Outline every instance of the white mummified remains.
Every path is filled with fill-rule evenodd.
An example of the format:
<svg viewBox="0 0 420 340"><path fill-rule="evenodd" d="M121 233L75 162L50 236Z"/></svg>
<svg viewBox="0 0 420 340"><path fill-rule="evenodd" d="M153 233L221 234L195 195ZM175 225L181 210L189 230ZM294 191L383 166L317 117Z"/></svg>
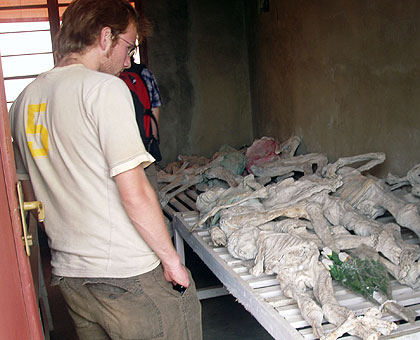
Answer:
<svg viewBox="0 0 420 340"><path fill-rule="evenodd" d="M400 194L407 202L414 203L419 206L420 200L420 164L418 164L408 171L406 176L401 178L391 174L389 174L385 180L386 183L390 185L390 190ZM410 192L408 193L403 190L410 187Z"/></svg>
<svg viewBox="0 0 420 340"><path fill-rule="evenodd" d="M321 173L321 171L327 164L327 158L326 154L313 153L309 154L296 156L289 158L278 158L265 163L261 165L255 165L251 166L251 170L254 175L260 177L275 177L280 176L287 177L291 177L295 171L301 172L307 175L315 173Z"/></svg>
<svg viewBox="0 0 420 340"><path fill-rule="evenodd" d="M242 181L242 177L235 175L222 167L221 168L220 164L225 156L220 155L210 162L204 165L187 168L189 164L188 162L184 163L182 167L178 169L175 174L169 174L162 172L159 173L158 182L163 183L169 183L159 190L159 200L162 207L167 205L171 198L193 186L203 182L205 178L210 179L216 178L225 181L230 186L237 186Z"/></svg>
<svg viewBox="0 0 420 340"><path fill-rule="evenodd" d="M303 317L312 327L315 335L322 339L333 340L346 333L358 336L364 339L378 339L381 334L387 335L397 328L396 324L392 322L381 320L382 315L377 307L371 309L363 316L357 318L351 310L339 304L335 297L330 273L319 260L319 250L315 243L305 240L297 235L272 231L262 231L254 226L245 231L240 229L233 233L229 239L229 247L231 254L235 255L234 249L241 250L237 257L248 259L255 258L255 265L250 271L253 275L258 276L264 272L270 275L275 274L279 281L285 296L292 298L296 301ZM324 317L328 321L337 327L333 332L326 334L322 327L322 321ZM312 288L314 297L308 292L308 288Z"/></svg>
<svg viewBox="0 0 420 340"><path fill-rule="evenodd" d="M217 152L211 160L204 157L192 156L178 156L179 161L170 163L165 167L165 171L159 171L158 176L158 182L161 186L159 190L159 198L162 208L166 206L170 200L178 194L193 186L200 187L199 191L206 186L204 182L211 179L218 180L221 186L235 187L242 182L242 176L236 175L222 166L220 166L224 159L223 153ZM316 154L299 157L291 163L287 163L288 168L285 178L293 175L292 169L295 171L301 169L312 174L312 166L317 165L318 173L327 162L326 155ZM280 145L276 152L278 159L283 159L292 157L300 143L301 138L297 136L292 136ZM272 180L270 176L260 177L255 182L265 184ZM309 166L305 165L308 161L308 156L312 163Z"/></svg>
<svg viewBox="0 0 420 340"><path fill-rule="evenodd" d="M384 181L372 176L365 176L361 173L370 169L374 166L381 163L386 159L384 153L369 153L352 157L341 158L334 163L326 166L323 171L324 177L331 178L339 176L343 179L343 184L341 188L337 190L336 195L344 199L363 214L374 219L382 215L387 211L392 214L398 224L413 231L420 237L420 216L416 204L411 204L395 195L391 191L391 189L386 187ZM418 172L420 169L415 167L410 174L411 181L415 193L417 187L415 183L419 179ZM356 169L346 166L352 164L367 161L369 162Z"/></svg>
<svg viewBox="0 0 420 340"><path fill-rule="evenodd" d="M212 240L217 245L225 245L233 256L243 259L251 259L256 257L256 265L252 271L253 274L274 273L278 276L286 295L296 300L304 317L313 326L315 335L325 337L321 326L322 314L333 324L339 326L330 337L337 337L346 332L357 335L365 339L375 339L381 334L389 334L396 326L390 323L380 320L380 313L372 311L363 319L354 317L351 312L338 305L330 286L331 275L318 263L319 248L326 246L336 251L355 248L362 243L369 245L384 256L382 260L397 279L414 287L419 286L418 246L405 243L401 238L399 226L395 224L383 224L363 215L343 199L329 195L342 185L341 175L330 178L322 178L316 175L302 177L298 182L290 178L265 187L258 186L253 178L248 176L246 180L248 184L226 190L220 189L207 191L198 197L197 207L203 213L196 227L204 224L213 216L220 214L220 224L211 229ZM321 307L314 302L306 292L307 287L313 288L315 296Z"/></svg>
<svg viewBox="0 0 420 340"><path fill-rule="evenodd" d="M193 186L199 186L206 187L205 182L211 180L218 180L218 185L225 187L235 187L242 182L243 177L234 173L230 170L226 169L222 164L227 156L223 153L218 152L213 156L213 160L206 162L204 157L196 158L198 157L182 157L183 162L181 166L179 162L177 162L170 167L170 169L176 169L175 173L171 174L164 171L159 171L158 176L158 183L168 183L159 189L159 200L162 207L166 206L173 197ZM197 163L190 163L195 161Z"/></svg>
<svg viewBox="0 0 420 340"><path fill-rule="evenodd" d="M219 229L212 229L213 243L225 246L231 233L245 226L258 226L281 217L296 218L302 218L311 222L314 231L322 244L337 252L355 248L358 244L363 243L373 248L384 256L381 260L395 278L400 282L415 288L420 287L420 264L416 261L420 255L419 246L402 241L399 225L392 223L385 224L367 217L363 215L344 200L338 197L334 197L329 194L335 191L342 183L340 178L326 179L314 175L302 177L298 182L290 178L279 183L270 185L253 192L244 198L231 191L217 191L224 198L219 201L215 192L209 191L199 196L198 202L209 194L215 206L200 219L198 226L220 211ZM251 199L260 196L259 200ZM261 191L265 195L258 195Z"/></svg>

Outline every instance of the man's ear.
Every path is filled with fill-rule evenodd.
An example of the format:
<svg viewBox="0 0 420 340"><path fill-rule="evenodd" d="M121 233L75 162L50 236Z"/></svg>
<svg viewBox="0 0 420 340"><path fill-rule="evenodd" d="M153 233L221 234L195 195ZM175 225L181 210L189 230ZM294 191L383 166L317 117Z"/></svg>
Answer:
<svg viewBox="0 0 420 340"><path fill-rule="evenodd" d="M100 33L99 41L99 45L101 49L102 50L106 53L109 52L109 51L112 46L113 41L112 36L111 28L109 27L103 27Z"/></svg>

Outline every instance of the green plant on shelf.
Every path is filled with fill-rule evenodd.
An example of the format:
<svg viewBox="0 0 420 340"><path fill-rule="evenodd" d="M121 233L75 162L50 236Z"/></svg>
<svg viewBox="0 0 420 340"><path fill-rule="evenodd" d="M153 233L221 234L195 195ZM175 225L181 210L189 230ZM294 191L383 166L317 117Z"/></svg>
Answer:
<svg viewBox="0 0 420 340"><path fill-rule="evenodd" d="M326 261L322 261L330 271L331 275L334 279L355 292L360 294L371 301L378 302L374 295L379 293L384 295L391 299L391 290L390 282L386 267L379 261L371 258L364 259L356 257L353 257L344 252L339 254L327 248L324 248L323 254L330 262Z"/></svg>
<svg viewBox="0 0 420 340"><path fill-rule="evenodd" d="M392 300L392 292L390 279L386 268L380 260L376 251L366 245L362 245L352 252L355 255L350 255L344 252L337 253L326 247L321 253L325 257L322 262L330 272L332 278L339 282L344 286L361 295L367 299L380 305L380 309L389 312L398 318L402 318L407 321L413 323L417 314L409 308L399 305L396 301Z"/></svg>

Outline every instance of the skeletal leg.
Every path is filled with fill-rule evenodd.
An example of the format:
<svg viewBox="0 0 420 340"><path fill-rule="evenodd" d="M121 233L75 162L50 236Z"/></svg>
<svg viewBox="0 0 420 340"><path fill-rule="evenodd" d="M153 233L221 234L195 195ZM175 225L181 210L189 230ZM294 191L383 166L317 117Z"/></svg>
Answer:
<svg viewBox="0 0 420 340"><path fill-rule="evenodd" d="M337 191L337 195L351 204L355 208L363 214L371 218L375 218L384 214L385 211L389 211L394 217L399 225L406 227L413 231L420 237L420 216L416 204L409 204L404 200L398 197L390 191L386 190L380 180L366 177L362 175L354 169L345 168L339 172L343 177L343 186Z"/></svg>
<svg viewBox="0 0 420 340"><path fill-rule="evenodd" d="M307 292L300 292L295 289L297 283L290 283L293 293L291 297L297 302L300 311L302 316L312 327L314 335L321 338L325 335L323 328L322 329L323 312L319 305L317 304Z"/></svg>
<svg viewBox="0 0 420 340"><path fill-rule="evenodd" d="M372 235L377 237L377 244L373 245L377 251L381 253L395 264L400 264L401 256L406 248L410 251L417 251L412 246L405 243L400 240L400 237L396 237L395 230L386 227L380 222L367 218L360 214L346 202L338 198L329 196L324 196L324 214L329 221L335 225L343 225L349 230L354 231L357 235L366 236Z"/></svg>
<svg viewBox="0 0 420 340"><path fill-rule="evenodd" d="M414 204L406 204L406 205L402 207L398 211L394 216L398 224L407 228L415 232L420 239L420 218L417 206Z"/></svg>
<svg viewBox="0 0 420 340"><path fill-rule="evenodd" d="M391 191L403 186L410 185L412 186L412 194L418 197L420 197L420 164L416 164L411 170L409 170L406 177L400 178L391 174L388 174L386 181L390 186L391 184Z"/></svg>
<svg viewBox="0 0 420 340"><path fill-rule="evenodd" d="M332 283L332 279L330 274L326 268L318 261L314 269L313 290L316 298L321 304L323 313L326 319L331 323L338 326L342 324L352 313L348 308L339 305L339 304L335 297L333 288Z"/></svg>
<svg viewBox="0 0 420 340"><path fill-rule="evenodd" d="M380 335L385 330L382 328L394 329L394 324L390 322L378 320L382 317L380 314L374 316L370 315L363 317L354 318L354 313L349 309L339 304L335 297L332 283L332 279L330 274L319 261L316 268L315 266L313 282L314 286L314 294L316 298L321 304L324 317L331 323L337 326L343 326L349 334L358 336L364 339L378 339ZM337 336L341 335L342 330L340 330L336 335ZM367 322L366 318L368 319L370 323Z"/></svg>
<svg viewBox="0 0 420 340"><path fill-rule="evenodd" d="M409 286L414 289L420 288L420 262L413 262L409 267L408 271L401 271L400 266L395 264L391 262L387 259L383 257L379 257L380 262L385 265L389 273L401 283Z"/></svg>
<svg viewBox="0 0 420 340"><path fill-rule="evenodd" d="M329 178L333 178L337 176L337 171L344 166L364 161L368 161L367 163L361 166L357 169L360 173L368 170L379 164L383 163L385 159L385 154L380 152L376 153L370 153L348 157L339 158L335 163L329 164L324 168L322 172L323 176Z"/></svg>
<svg viewBox="0 0 420 340"><path fill-rule="evenodd" d="M420 197L420 164L416 164L407 174L407 178L410 183L412 187L412 194L416 196Z"/></svg>
<svg viewBox="0 0 420 340"><path fill-rule="evenodd" d="M325 245L334 251L339 253L339 250L333 237L330 229L330 225L327 219L324 217L322 208L320 204L313 202L309 202L306 206L306 210L309 216L313 226L317 235L322 241Z"/></svg>
<svg viewBox="0 0 420 340"><path fill-rule="evenodd" d="M282 176L291 172L302 172L306 175L312 174L314 173L313 169L316 168L316 172L319 173L326 165L328 163L326 154L322 153L312 153L310 154L301 155L289 158L280 158L280 157L272 159L264 163L260 163L256 164L250 166L250 170L255 176L262 177L273 177Z"/></svg>
<svg viewBox="0 0 420 340"><path fill-rule="evenodd" d="M411 230L415 232L420 239L420 217L417 206L414 204L407 204L407 202L401 199L391 192L387 192L382 189L378 184L374 183L369 187L369 189L364 196L363 199L370 202L375 205L383 208L388 211L393 215L395 219L398 224ZM358 208L358 202L356 202L355 207Z"/></svg>

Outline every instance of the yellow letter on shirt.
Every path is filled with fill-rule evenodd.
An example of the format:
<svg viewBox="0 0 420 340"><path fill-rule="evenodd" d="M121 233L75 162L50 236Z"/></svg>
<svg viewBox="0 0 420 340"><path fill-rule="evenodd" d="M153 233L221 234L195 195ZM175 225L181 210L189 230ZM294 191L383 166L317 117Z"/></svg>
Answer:
<svg viewBox="0 0 420 340"><path fill-rule="evenodd" d="M41 156L46 156L48 152L48 131L45 126L41 124L35 125L35 114L38 113L37 121L41 121L44 120L41 114L46 114L46 103L28 105L28 114L26 132L27 135L31 135L40 134L41 138L41 142L42 148L34 148L34 142L28 141L28 145L32 155L35 158Z"/></svg>

